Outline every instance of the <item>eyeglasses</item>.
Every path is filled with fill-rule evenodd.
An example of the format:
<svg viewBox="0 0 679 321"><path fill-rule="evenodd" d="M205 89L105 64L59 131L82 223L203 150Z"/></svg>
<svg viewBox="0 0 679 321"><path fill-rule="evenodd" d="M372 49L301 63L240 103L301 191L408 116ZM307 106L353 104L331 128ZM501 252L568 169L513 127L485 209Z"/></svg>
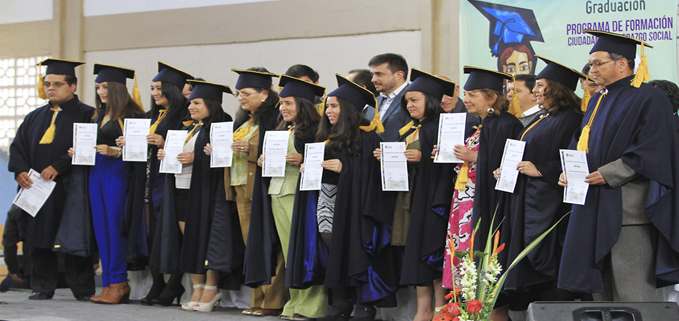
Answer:
<svg viewBox="0 0 679 321"><path fill-rule="evenodd" d="M233 96L236 98L246 98L246 99L250 96L254 94L255 93L251 93L239 92L238 93L234 93Z"/></svg>
<svg viewBox="0 0 679 321"><path fill-rule="evenodd" d="M43 88L48 88L52 87L59 88L63 86L67 84L66 83L60 82L51 83L49 82L44 82L43 86L45 87Z"/></svg>
<svg viewBox="0 0 679 321"><path fill-rule="evenodd" d="M592 63L588 63L588 65L590 68L595 67L598 69L599 68L605 64L611 62L616 61L614 60L609 60L607 61L602 62L600 61L596 61Z"/></svg>

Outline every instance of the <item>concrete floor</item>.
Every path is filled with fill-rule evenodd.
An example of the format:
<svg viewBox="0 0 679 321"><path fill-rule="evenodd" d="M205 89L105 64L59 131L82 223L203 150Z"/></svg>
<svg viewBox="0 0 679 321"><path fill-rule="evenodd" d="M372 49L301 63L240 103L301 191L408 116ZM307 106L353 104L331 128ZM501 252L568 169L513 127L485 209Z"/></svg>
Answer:
<svg viewBox="0 0 679 321"><path fill-rule="evenodd" d="M173 321L178 320L184 321L189 320L237 320L266 321L281 320L277 317L254 317L241 315L241 309L222 308L218 311L207 313L181 310L180 306L164 307L153 307L142 305L136 300L129 304L105 305L76 301L69 289L57 289L55 295L52 300L39 301L29 300L30 291L13 290L0 294L0 321L70 321L81 320L85 321L126 320L130 321L153 320Z"/></svg>

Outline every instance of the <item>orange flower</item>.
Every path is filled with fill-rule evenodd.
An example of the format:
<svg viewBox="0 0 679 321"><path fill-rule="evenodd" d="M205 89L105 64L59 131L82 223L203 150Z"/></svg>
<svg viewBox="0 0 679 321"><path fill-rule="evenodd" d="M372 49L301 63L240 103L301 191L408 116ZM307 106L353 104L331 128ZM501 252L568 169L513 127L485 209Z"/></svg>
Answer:
<svg viewBox="0 0 679 321"><path fill-rule="evenodd" d="M477 300L474 300L467 302L467 311L470 313L478 313L481 309L483 305L483 304L481 301Z"/></svg>

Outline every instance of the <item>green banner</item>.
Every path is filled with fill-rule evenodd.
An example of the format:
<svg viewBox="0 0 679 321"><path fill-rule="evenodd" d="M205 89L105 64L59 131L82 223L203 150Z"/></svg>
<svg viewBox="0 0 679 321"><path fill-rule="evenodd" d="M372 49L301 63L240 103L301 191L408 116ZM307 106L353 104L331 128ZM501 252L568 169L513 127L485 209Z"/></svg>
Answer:
<svg viewBox="0 0 679 321"><path fill-rule="evenodd" d="M460 66L474 66L516 74L521 73L537 74L546 65L534 55L546 57L580 71L588 61L589 52L597 38L582 31L590 29L621 34L647 42L655 48L644 50L648 60L651 79L663 79L677 82L677 43L676 38L677 0L640 0L636 1L582 0L549 1L539 0L498 0L488 1L462 0L461 5L460 48ZM460 77L462 85L466 80L466 74ZM634 62L639 63L640 49Z"/></svg>

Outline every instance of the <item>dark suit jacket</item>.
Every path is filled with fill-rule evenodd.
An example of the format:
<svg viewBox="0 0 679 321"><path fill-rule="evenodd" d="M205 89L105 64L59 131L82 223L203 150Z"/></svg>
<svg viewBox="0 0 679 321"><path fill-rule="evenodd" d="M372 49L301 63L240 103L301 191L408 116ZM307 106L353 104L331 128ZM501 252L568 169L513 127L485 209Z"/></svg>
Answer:
<svg viewBox="0 0 679 321"><path fill-rule="evenodd" d="M399 130L408 123L411 119L408 113L401 108L401 101L407 89L407 85L394 99L388 109L385 115L381 117L385 129L384 133L378 135L386 142L397 142L399 139ZM371 120L373 119L375 112L375 108L366 105L362 112L366 119ZM383 96L379 96L377 99L378 107L386 97Z"/></svg>

